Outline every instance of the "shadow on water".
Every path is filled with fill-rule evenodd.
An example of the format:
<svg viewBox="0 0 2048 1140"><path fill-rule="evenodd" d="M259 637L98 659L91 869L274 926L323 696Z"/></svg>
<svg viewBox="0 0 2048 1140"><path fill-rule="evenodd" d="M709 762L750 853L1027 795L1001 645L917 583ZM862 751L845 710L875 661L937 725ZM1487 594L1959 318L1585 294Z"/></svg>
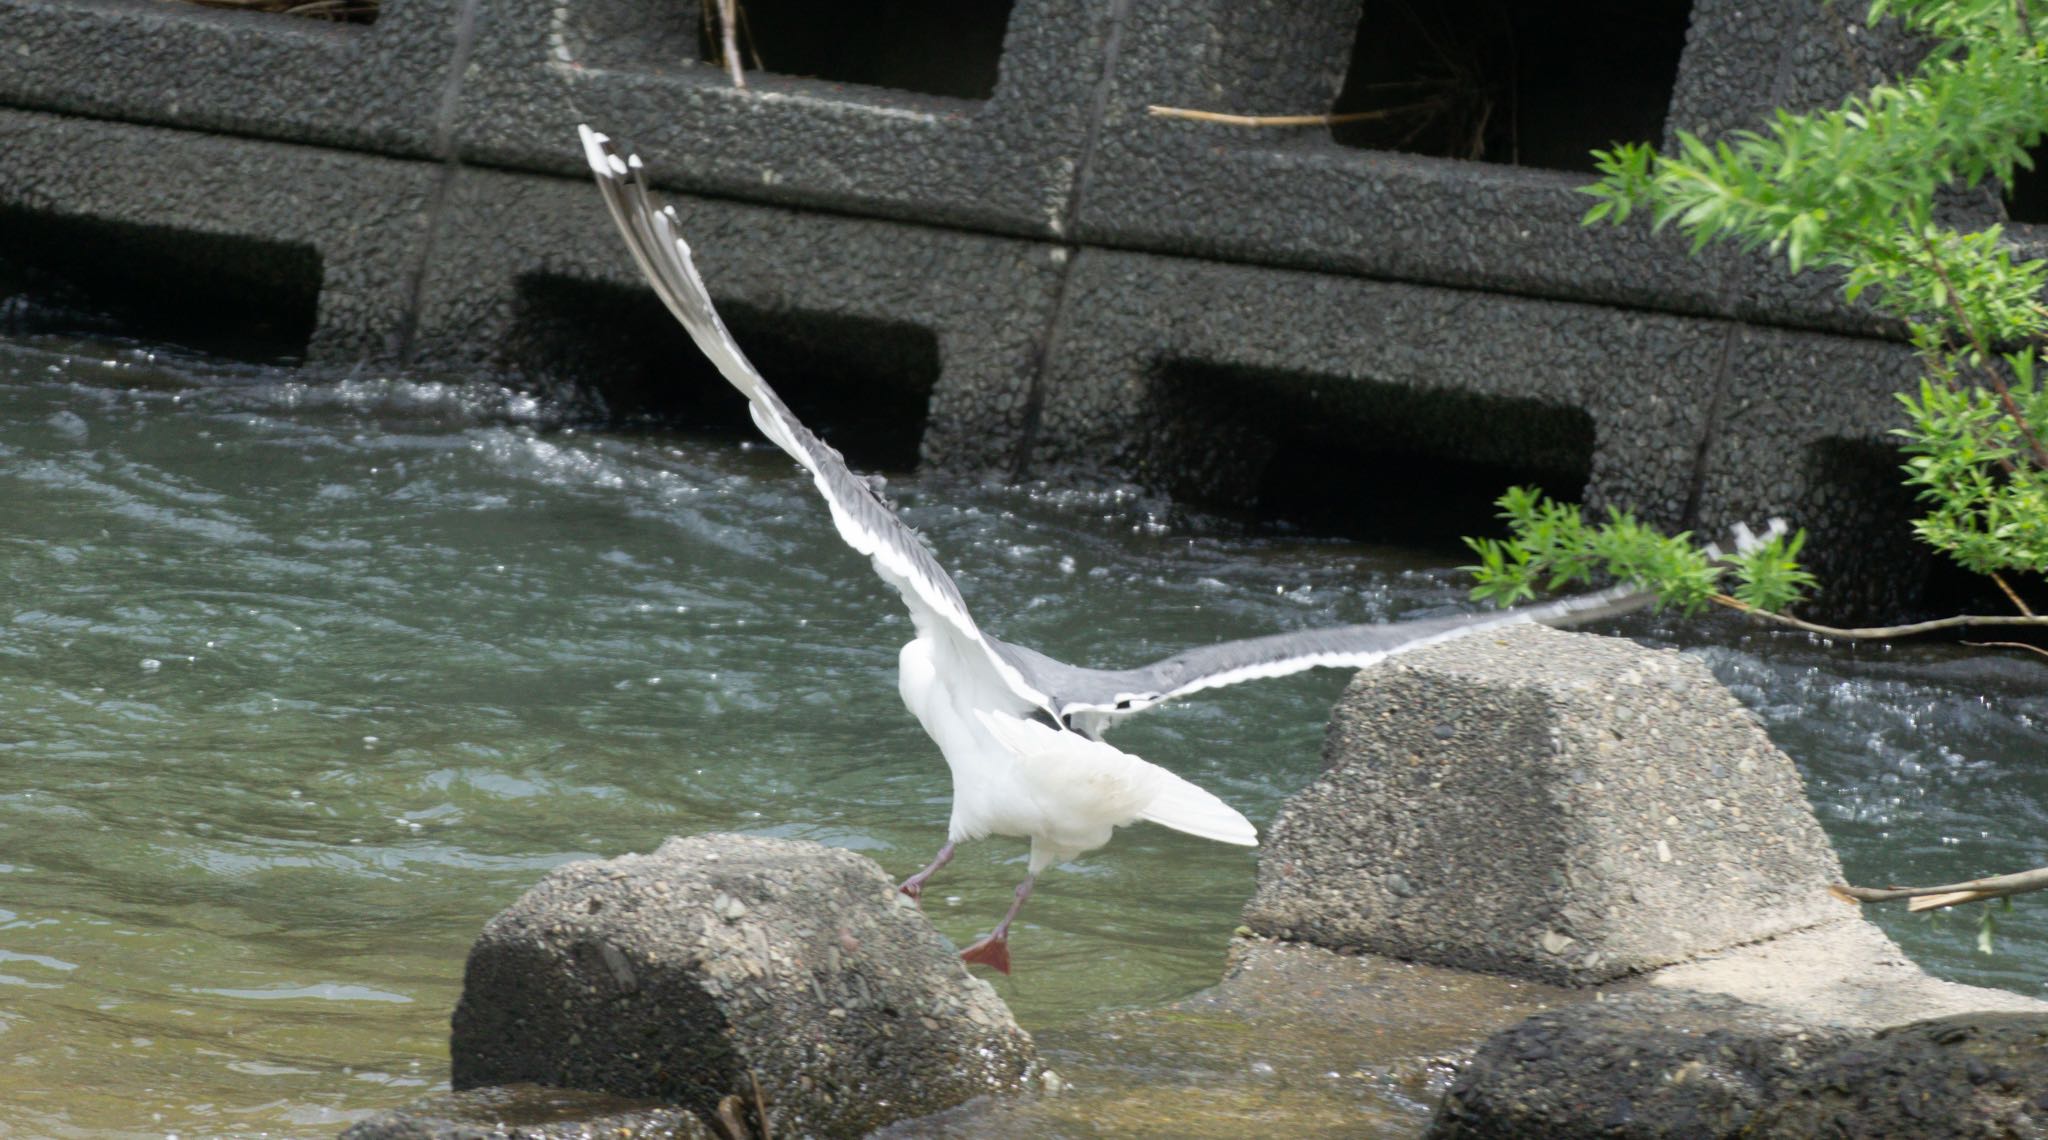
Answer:
<svg viewBox="0 0 2048 1140"><path fill-rule="evenodd" d="M865 852L899 875L923 863L945 830L944 769L895 696L895 652L910 630L899 606L836 538L801 476L772 448L657 431L594 432L546 401L489 383L427 376L337 377L203 359L74 336L15 336L0 351L0 837L0 1032L16 1062L0 1069L0 1135L334 1134L346 1121L445 1085L447 1024L468 942L487 917L560 862L652 849L668 835L728 829L812 839ZM1219 978L1256 865L1250 853L1139 827L1048 880L1017 930L1018 974L997 986L1113 1131L1164 1107L1218 1121L1371 1121L1396 1135L1417 1129L1439 1075L1430 1034L1502 999L1491 990L1443 1000L1437 1026L1364 1022L1328 1040L1293 1030L1287 1010L1236 992L1189 998ZM1190 644L1302 626L1451 612L1469 604L1444 561L1341 540L1255 533L1128 495L948 483L910 475L889 488L992 630L1078 661L1133 664ZM1628 632L1699 651L1793 754L1855 877L1952 879L2041 863L2048 780L2039 770L2048 700L2033 668L1931 648L1837 651L1730 623L1642 622ZM1344 679L1321 674L1187 702L1131 724L1117 742L1214 789L1261 824L1317 770L1323 720ZM1973 956L1968 931L1928 932L1901 915L1884 919L1938 973L2037 993L2048 953L2025 906L2007 923L1995 958ZM1022 867L1024 845L992 840L967 851L926 898L940 929L964 943L999 914ZM1403 995L1423 984L1411 970L1369 983Z"/></svg>

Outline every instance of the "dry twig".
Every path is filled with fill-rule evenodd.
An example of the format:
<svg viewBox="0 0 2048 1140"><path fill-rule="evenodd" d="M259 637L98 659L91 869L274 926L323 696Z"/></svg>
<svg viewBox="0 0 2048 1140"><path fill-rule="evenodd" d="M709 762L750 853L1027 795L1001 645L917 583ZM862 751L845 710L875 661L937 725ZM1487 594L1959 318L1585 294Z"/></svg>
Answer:
<svg viewBox="0 0 2048 1140"><path fill-rule="evenodd" d="M1408 109L1400 108L1333 114L1309 115L1241 115L1149 104L1147 111L1152 116L1256 128L1312 126L1384 119Z"/></svg>
<svg viewBox="0 0 2048 1140"><path fill-rule="evenodd" d="M2034 616L2034 612L2000 574L1992 570L1988 575L1991 579L2008 598L2022 615Z"/></svg>
<svg viewBox="0 0 2048 1140"><path fill-rule="evenodd" d="M1908 910L1918 911L2048 889L2048 867L1939 886L1909 888L1867 888L1833 884L1827 889L1835 898L1848 903L1857 904L1909 899Z"/></svg>
<svg viewBox="0 0 2048 1140"><path fill-rule="evenodd" d="M722 57L736 88L744 89L747 85L744 77L738 45L738 0L718 0L717 6Z"/></svg>
<svg viewBox="0 0 2048 1140"><path fill-rule="evenodd" d="M1792 616L1756 608L1726 594L1714 594L1710 599L1717 604L1770 621L1829 637L1857 640L1874 640L1906 637L1948 629L1990 627L2011 627L2048 629L2048 616L1962 615L1894 626L1843 628L1809 622Z"/></svg>
<svg viewBox="0 0 2048 1140"><path fill-rule="evenodd" d="M2048 657L2048 649L2023 642L1999 641L1964 641L1960 643L1971 647L2006 648L2024 650Z"/></svg>

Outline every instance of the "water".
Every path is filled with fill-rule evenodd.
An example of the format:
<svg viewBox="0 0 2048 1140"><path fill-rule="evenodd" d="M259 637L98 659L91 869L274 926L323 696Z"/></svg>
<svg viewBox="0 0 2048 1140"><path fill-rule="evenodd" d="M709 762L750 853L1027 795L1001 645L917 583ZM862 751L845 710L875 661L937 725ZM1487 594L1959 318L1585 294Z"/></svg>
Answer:
<svg viewBox="0 0 2048 1140"><path fill-rule="evenodd" d="M467 945L487 918L559 862L653 849L668 834L740 829L863 850L899 875L921 866L944 836L944 767L895 696L894 661L909 622L863 563L840 545L792 464L764 444L581 430L550 406L489 384L414 376L333 377L210 361L113 341L17 337L0 358L0 1056L0 1136L332 1135L352 1119L446 1086L446 1030ZM983 622L1005 636L1078 660L1130 664L1197 642L1309 625L1445 612L1466 605L1444 558L1355 544L1266 536L1134 498L896 478L889 491L947 561ZM1698 646L1799 762L1857 881L1943 880L2043 864L2045 672L2036 662L1923 649L1842 652L1716 622L1630 626L1649 640ZM999 985L1026 1026L1072 1044L1106 1011L1166 1002L1214 982L1256 866L1250 853L1143 827L1047 880L1018 927L1016 977ZM1117 741L1214 789L1261 824L1315 772L1324 716L1344 677L1320 674L1215 693L1134 721ZM2001 928L1998 956L1976 957L1968 920L1941 932L1887 911L1893 931L1938 973L2038 994L2048 963L2038 910L2025 904ZM966 850L926 896L936 923L963 944L998 916L1023 868L1024 844L995 839Z"/></svg>

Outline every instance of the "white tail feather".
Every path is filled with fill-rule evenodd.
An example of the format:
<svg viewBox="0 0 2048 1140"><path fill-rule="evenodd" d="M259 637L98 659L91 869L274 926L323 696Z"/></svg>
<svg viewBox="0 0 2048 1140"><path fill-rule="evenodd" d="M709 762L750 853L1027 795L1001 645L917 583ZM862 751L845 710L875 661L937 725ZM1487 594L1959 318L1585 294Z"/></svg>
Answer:
<svg viewBox="0 0 2048 1140"><path fill-rule="evenodd" d="M1001 747L1020 761L1018 775L1031 790L1028 801L1041 809L1054 808L1060 826L1027 828L1026 832L1071 856L1107 842L1110 827L1146 820L1205 839L1246 846L1257 845L1257 832L1247 819L1211 793L1161 767L1102 742L1014 715L975 710L973 715Z"/></svg>
<svg viewBox="0 0 2048 1140"><path fill-rule="evenodd" d="M1179 777L1161 770L1168 779L1161 782L1151 803L1140 813L1139 818L1204 839L1245 846L1257 846L1257 830L1244 816L1211 793Z"/></svg>

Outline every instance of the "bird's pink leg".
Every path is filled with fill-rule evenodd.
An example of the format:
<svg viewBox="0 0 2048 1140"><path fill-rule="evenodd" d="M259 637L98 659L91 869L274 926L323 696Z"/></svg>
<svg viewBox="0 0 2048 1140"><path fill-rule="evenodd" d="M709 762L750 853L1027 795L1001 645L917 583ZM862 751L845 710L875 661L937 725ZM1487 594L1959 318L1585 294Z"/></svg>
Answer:
<svg viewBox="0 0 2048 1140"><path fill-rule="evenodd" d="M1006 975L1011 972L1007 941L1009 928L1034 887L1036 875L1031 873L1016 890L1014 902L1005 915L990 934L977 941L961 952L961 957L964 962L989 966Z"/></svg>
<svg viewBox="0 0 2048 1140"><path fill-rule="evenodd" d="M932 862L922 870L909 877L897 888L915 901L921 901L921 895L924 884L932 875L951 860L955 852L955 844L950 841L941 848Z"/></svg>

